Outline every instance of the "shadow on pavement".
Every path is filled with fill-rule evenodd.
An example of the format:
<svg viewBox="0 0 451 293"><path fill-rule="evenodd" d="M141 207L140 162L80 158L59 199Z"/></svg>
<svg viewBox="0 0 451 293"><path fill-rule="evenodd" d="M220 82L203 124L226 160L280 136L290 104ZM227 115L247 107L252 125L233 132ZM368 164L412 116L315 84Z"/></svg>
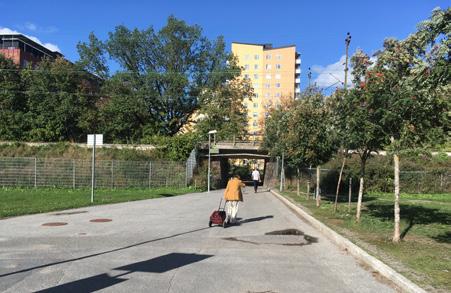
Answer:
<svg viewBox="0 0 451 293"><path fill-rule="evenodd" d="M37 266L8 273L2 274L1 273L0 278L5 277L12 275L31 271L37 269L39 269L55 265L86 259L98 256L115 252L143 245L150 243L168 239L183 235L205 230L210 228L208 227L205 228L202 228L176 234L164 237L154 239L137 243L130 245L114 249L101 252L74 258L46 264Z"/></svg>
<svg viewBox="0 0 451 293"><path fill-rule="evenodd" d="M273 218L273 215L267 215L269 216L254 217L256 218L243 219L245 220L237 219L239 220L239 224L242 224L254 222L263 220Z"/></svg>
<svg viewBox="0 0 451 293"><path fill-rule="evenodd" d="M129 279L119 278L134 272L162 273L206 259L214 255L187 254L183 253L171 253L144 261L131 264L116 268L113 270L121 270L126 272L116 276L110 276L105 273L71 282L46 289L36 292L92 292L103 289L128 280Z"/></svg>

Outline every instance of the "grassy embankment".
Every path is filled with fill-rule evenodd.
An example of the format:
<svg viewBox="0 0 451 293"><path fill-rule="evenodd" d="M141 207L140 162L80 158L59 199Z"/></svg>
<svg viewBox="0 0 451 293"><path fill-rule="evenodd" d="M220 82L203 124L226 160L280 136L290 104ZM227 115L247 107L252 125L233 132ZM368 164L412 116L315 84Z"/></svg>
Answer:
<svg viewBox="0 0 451 293"><path fill-rule="evenodd" d="M54 188L50 189L44 188L33 189L9 188L0 188L0 219L2 218L30 214L41 213L76 208L94 205L98 205L140 200L174 196L198 191L192 188L166 188L144 189L104 189L96 190L93 204L90 203L91 193L90 189L64 189Z"/></svg>
<svg viewBox="0 0 451 293"><path fill-rule="evenodd" d="M10 144L0 144L0 157L27 157L50 158L69 159L86 160L90 160L92 155L92 149L91 149L68 143L60 143L38 146L30 146L23 143L14 143ZM156 159L162 159L162 153L156 149L150 150L123 149L113 148L99 148L96 149L96 156L97 160L119 160L142 161L146 161Z"/></svg>
<svg viewBox="0 0 451 293"><path fill-rule="evenodd" d="M297 196L295 192L287 192L283 193L302 205L305 210L321 221L357 244L424 288L433 291L451 291L451 194L401 194L401 222L402 242L394 245L391 240L393 229L393 194L385 193L371 193L364 196L364 203L362 217L360 223L355 222L355 197L351 206L352 211L348 212L347 197L342 197L338 207L338 213L333 212L333 198L323 200L320 207L316 208L314 199L307 200L305 195Z"/></svg>

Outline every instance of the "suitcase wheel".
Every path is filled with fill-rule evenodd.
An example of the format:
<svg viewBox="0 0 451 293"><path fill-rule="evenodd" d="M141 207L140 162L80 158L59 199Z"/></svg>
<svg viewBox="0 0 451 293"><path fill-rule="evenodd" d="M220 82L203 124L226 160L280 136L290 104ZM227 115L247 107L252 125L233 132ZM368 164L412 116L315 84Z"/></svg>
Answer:
<svg viewBox="0 0 451 293"><path fill-rule="evenodd" d="M212 221L210 219L208 226L211 227L212 225Z"/></svg>

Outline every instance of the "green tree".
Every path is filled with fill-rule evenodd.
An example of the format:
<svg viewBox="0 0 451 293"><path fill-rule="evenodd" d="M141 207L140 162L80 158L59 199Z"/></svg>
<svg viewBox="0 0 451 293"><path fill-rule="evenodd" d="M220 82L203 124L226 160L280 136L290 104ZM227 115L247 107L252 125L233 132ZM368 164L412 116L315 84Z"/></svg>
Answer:
<svg viewBox="0 0 451 293"><path fill-rule="evenodd" d="M25 114L27 110L26 96L24 92L22 80L17 66L10 60L5 58L0 54L0 133L0 140L23 140L28 128L25 119Z"/></svg>
<svg viewBox="0 0 451 293"><path fill-rule="evenodd" d="M294 102L292 108L287 124L288 134L286 139L288 164L296 168L299 182L300 168L305 168L311 166L317 166L317 173L319 170L319 166L324 163L330 160L333 155L337 150L335 137L335 133L332 127L330 112L324 101L324 97L319 93L313 93L312 95ZM320 203L320 195L317 189L317 207Z"/></svg>
<svg viewBox="0 0 451 293"><path fill-rule="evenodd" d="M247 127L247 112L243 105L244 98L252 98L253 89L247 80L237 79L230 82L226 82L222 85L213 89L206 89L200 96L200 108L197 113L196 129L199 133L200 137L206 137L208 132L213 129L218 131L217 138L220 139L245 138Z"/></svg>
<svg viewBox="0 0 451 293"><path fill-rule="evenodd" d="M451 59L450 52L451 43L449 39L451 32L451 7L445 10L437 9L433 10L432 15L429 19L420 23L416 32L403 40L387 39L384 43L384 50L379 54L375 67L370 71L379 76L380 87L388 101L383 119L385 136L389 149L393 152L395 185L394 214L395 223L393 241L400 242L399 171L399 158L405 150L420 149L427 149L444 142L450 130L450 122L449 118L450 108L451 81L450 64Z"/></svg>
<svg viewBox="0 0 451 293"><path fill-rule="evenodd" d="M331 118L330 112L324 101L324 98L318 91L288 104L281 108L271 111L265 125L265 146L272 155L280 155L284 153L288 164L297 169L298 179L299 180L300 168L312 166L318 166L329 160L336 150L336 146L335 137L330 118ZM317 196L317 206L321 197Z"/></svg>
<svg viewBox="0 0 451 293"><path fill-rule="evenodd" d="M232 80L241 72L233 63L227 64L232 58L231 54L225 53L225 44L222 37L218 37L215 41L211 41L202 35L201 27L195 25L191 26L171 16L164 27L157 33L152 27L142 30L135 29L131 30L123 26L117 26L105 42L101 42L91 33L89 44L79 43L80 61L87 69L104 77L108 71L108 65L104 62L109 58L121 68L116 74L122 74L121 78L114 78L109 82L105 84L104 91L109 96L117 96L116 88L121 88L121 98L111 99L107 102L113 104L105 109L114 109L121 108L123 103L130 103L123 108L122 116L126 119L136 116L136 105L140 105L148 113L146 119L124 122L136 126L130 130L130 137L138 137L147 130L156 131L163 135L174 135L185 125L189 123L189 119L200 106L198 97L207 89L214 89L220 87L226 80ZM118 129L112 132L117 140L125 140L123 128L120 124ZM108 128L115 129L117 125L112 125ZM133 113L127 114L127 109ZM126 79L123 75L129 75Z"/></svg>
<svg viewBox="0 0 451 293"><path fill-rule="evenodd" d="M341 138L341 145L348 149L356 151L360 158L360 168L359 189L356 213L356 220L360 222L362 200L364 192L364 181L366 164L372 153L381 150L386 142L384 134L384 126L382 122L387 104L386 102L387 98L382 89L379 80L379 75L371 75L368 69L371 64L367 55L358 50L355 55L351 58L354 80L354 88L346 92L337 92L334 107L334 112L337 119L336 127Z"/></svg>
<svg viewBox="0 0 451 293"><path fill-rule="evenodd" d="M96 116L96 104L100 97L96 93L96 81L92 79L87 73L62 58L54 60L45 59L35 68L22 69L21 74L26 90L28 112L25 114L29 129L26 139L34 141L60 141L64 140L77 141L83 141L88 131L94 131L97 119Z"/></svg>

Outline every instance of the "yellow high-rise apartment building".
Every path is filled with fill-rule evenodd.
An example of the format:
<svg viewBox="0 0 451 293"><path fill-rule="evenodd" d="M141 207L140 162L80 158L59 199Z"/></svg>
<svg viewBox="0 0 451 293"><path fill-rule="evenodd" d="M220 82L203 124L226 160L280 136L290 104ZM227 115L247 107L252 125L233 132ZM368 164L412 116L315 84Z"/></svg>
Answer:
<svg viewBox="0 0 451 293"><path fill-rule="evenodd" d="M251 137L261 137L264 127L264 122L270 108L279 105L282 99L295 99L300 93L300 75L301 71L300 67L301 63L300 54L296 52L296 47L293 45L273 48L271 44L255 44L232 42L232 52L238 59L238 63L243 69L241 77L249 79L254 88L254 96L251 100L247 99L243 102L248 111L248 132Z"/></svg>

